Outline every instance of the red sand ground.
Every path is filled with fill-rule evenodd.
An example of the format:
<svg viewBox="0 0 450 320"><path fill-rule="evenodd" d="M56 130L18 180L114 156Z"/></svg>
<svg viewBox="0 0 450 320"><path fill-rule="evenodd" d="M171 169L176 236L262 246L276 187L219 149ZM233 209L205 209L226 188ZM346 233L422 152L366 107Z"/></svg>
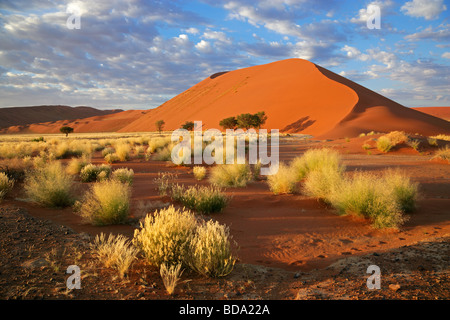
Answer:
<svg viewBox="0 0 450 320"><path fill-rule="evenodd" d="M354 137L363 132L377 131L382 132L401 130L411 133L419 133L423 135L450 134L450 122L403 106L353 82L306 60L298 59L289 59L267 64L226 72L218 73L209 77L155 109L144 111L133 110L112 115L69 121L31 125L24 128L11 128L6 132L28 132L45 133L57 132L62 125L74 126L75 132L99 132L106 131L133 132L156 131L155 122L160 119L165 121L165 130L172 130L178 128L186 121L202 120L204 128L220 128L219 123L222 119L242 113L264 111L268 117L265 128L279 129L283 132L292 132L309 134L323 138L335 138Z"/></svg>

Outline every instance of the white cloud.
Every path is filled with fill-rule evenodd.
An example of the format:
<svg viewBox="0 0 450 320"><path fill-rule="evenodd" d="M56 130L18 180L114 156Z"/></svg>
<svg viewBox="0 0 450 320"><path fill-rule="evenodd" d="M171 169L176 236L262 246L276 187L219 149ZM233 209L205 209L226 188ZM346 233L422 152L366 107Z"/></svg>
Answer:
<svg viewBox="0 0 450 320"><path fill-rule="evenodd" d="M352 23L356 23L360 24L364 23L365 24L370 17L371 15L368 11L367 9L372 6L376 6L380 7L381 13L381 15L384 15L386 10L392 7L394 3L393 2L392 0L387 0L383 1L377 0L378 1L373 1L368 4L366 8L359 9L358 16L353 18L350 20Z"/></svg>
<svg viewBox="0 0 450 320"><path fill-rule="evenodd" d="M437 18L443 11L447 10L446 4L445 6L442 0L413 0L408 2L407 2L401 7L401 11L410 16L415 17L422 17L428 20L432 20Z"/></svg>
<svg viewBox="0 0 450 320"><path fill-rule="evenodd" d="M442 57L446 59L450 59L450 52L446 52L442 54Z"/></svg>

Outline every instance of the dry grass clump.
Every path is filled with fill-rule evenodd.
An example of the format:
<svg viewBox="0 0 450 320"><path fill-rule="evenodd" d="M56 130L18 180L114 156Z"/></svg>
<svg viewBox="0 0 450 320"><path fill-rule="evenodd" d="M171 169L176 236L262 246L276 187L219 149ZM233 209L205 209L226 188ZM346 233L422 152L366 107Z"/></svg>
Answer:
<svg viewBox="0 0 450 320"><path fill-rule="evenodd" d="M325 167L315 170L309 173L304 181L303 186L303 191L306 195L324 200L324 201L329 202L330 195L335 191L342 182L343 178L343 173L331 167Z"/></svg>
<svg viewBox="0 0 450 320"><path fill-rule="evenodd" d="M181 263L174 265L169 266L165 263L163 263L160 267L160 274L167 292L170 295L172 295L180 279L183 272L181 269L182 265Z"/></svg>
<svg viewBox="0 0 450 320"><path fill-rule="evenodd" d="M342 172L345 168L341 163L341 158L338 152L334 150L326 148L320 149L311 149L305 152L302 157L297 157L292 161L290 165L297 180L299 181L305 178L310 172L322 169L323 168L328 168L331 170Z"/></svg>
<svg viewBox="0 0 450 320"><path fill-rule="evenodd" d="M173 144L170 144L160 149L157 149L156 153L153 157L153 160L162 161L171 161L172 159L172 150L174 146Z"/></svg>
<svg viewBox="0 0 450 320"><path fill-rule="evenodd" d="M280 163L277 173L268 176L267 181L270 189L274 194L293 193L297 193L297 183L298 181L293 169L289 166L283 165L285 164Z"/></svg>
<svg viewBox="0 0 450 320"><path fill-rule="evenodd" d="M207 214L217 212L221 212L226 206L228 204L229 198L223 193L221 188L216 186L194 186L186 187L176 184L171 186L171 198L175 201L182 203L186 207L202 214Z"/></svg>
<svg viewBox="0 0 450 320"><path fill-rule="evenodd" d="M115 154L116 154L120 161L126 161L130 159L131 148L129 144L122 142L120 142L115 145L115 150L116 150Z"/></svg>
<svg viewBox="0 0 450 320"><path fill-rule="evenodd" d="M211 170L209 179L211 183L220 187L245 187L252 179L252 173L249 165L245 164L225 164L214 166Z"/></svg>
<svg viewBox="0 0 450 320"><path fill-rule="evenodd" d="M138 249L134 247L130 241L124 236L120 234L115 236L111 233L108 237L103 233L96 236L92 245L92 250L99 261L107 268L112 268L118 271L120 278L124 278L132 264L135 260L139 251Z"/></svg>
<svg viewBox="0 0 450 320"><path fill-rule="evenodd" d="M133 242L143 253L149 263L155 266L160 267L163 263L172 266L180 264L184 265L188 254L189 244L197 226L197 218L191 211L175 209L172 205L168 208L159 210L153 214L148 214L140 225L140 230L136 229L134 235Z"/></svg>
<svg viewBox="0 0 450 320"><path fill-rule="evenodd" d="M101 181L109 178L111 174L112 170L111 166L102 164L97 166L92 164L86 164L88 165L84 166L80 172L80 178L82 182L86 182Z"/></svg>
<svg viewBox="0 0 450 320"><path fill-rule="evenodd" d="M404 132L400 131L393 131L383 136L382 136L377 139L377 149L381 151L386 153L396 146L403 143L408 143L410 139L408 135Z"/></svg>
<svg viewBox="0 0 450 320"><path fill-rule="evenodd" d="M72 158L68 164L66 168L66 172L72 175L76 175L80 174L81 170L87 165L90 164L91 159L86 156L82 156L81 158Z"/></svg>
<svg viewBox="0 0 450 320"><path fill-rule="evenodd" d="M119 156L115 153L108 153L110 154L106 154L104 158L105 160L108 164L112 164L119 161L120 160Z"/></svg>
<svg viewBox="0 0 450 320"><path fill-rule="evenodd" d="M429 137L427 140L429 145L431 146L438 147L438 142L436 138Z"/></svg>
<svg viewBox="0 0 450 320"><path fill-rule="evenodd" d="M204 167L199 166L195 166L193 169L193 173L195 178L200 181L201 180L203 180L206 175L206 168Z"/></svg>
<svg viewBox="0 0 450 320"><path fill-rule="evenodd" d="M134 173L133 169L121 168L113 171L111 177L112 179L117 180L123 183L128 183L126 184L132 185L134 177Z"/></svg>
<svg viewBox="0 0 450 320"><path fill-rule="evenodd" d="M433 158L431 159L436 159L445 160L443 161L447 160L450 164L450 149L449 145L447 145L443 148L441 148L435 152Z"/></svg>
<svg viewBox="0 0 450 320"><path fill-rule="evenodd" d="M5 173L1 172L0 173L0 202L4 197L5 195L13 189L15 180L9 178Z"/></svg>
<svg viewBox="0 0 450 320"><path fill-rule="evenodd" d="M101 226L101 225L122 224L128 221L130 205L130 198L131 190L129 185L115 180L106 180L92 185L89 191L85 194L84 199L76 204L76 210L81 217L86 221L94 225Z"/></svg>
<svg viewBox="0 0 450 320"><path fill-rule="evenodd" d="M30 199L46 207L64 207L72 205L74 201L72 193L73 185L73 179L71 175L66 172L60 162L51 162L41 167L27 173L24 184L24 188L27 195Z"/></svg>
<svg viewBox="0 0 450 320"><path fill-rule="evenodd" d="M102 156L105 157L109 154L113 154L115 152L114 148L110 147L105 147L102 151Z"/></svg>
<svg viewBox="0 0 450 320"><path fill-rule="evenodd" d="M229 229L226 225L221 225L217 222L210 221L206 222L200 222L194 235L190 242L188 259L190 268L200 274L210 277L222 277L230 274L234 267L236 260L232 252L231 243L231 237L229 233Z"/></svg>
<svg viewBox="0 0 450 320"><path fill-rule="evenodd" d="M149 141L148 144L147 153L149 153L151 154L156 152L161 149L162 149L170 144L171 144L171 138L169 137L164 138L158 137L159 138L154 138Z"/></svg>
<svg viewBox="0 0 450 320"><path fill-rule="evenodd" d="M346 178L332 188L325 196L325 200L333 205L342 214L353 214L371 219L375 228L397 228L405 222L406 218L402 213L414 210L417 198L418 190L417 184L411 182L409 178L399 171L387 170L381 178L370 173L358 172L350 178Z"/></svg>
<svg viewBox="0 0 450 320"><path fill-rule="evenodd" d="M164 196L168 195L168 191L170 190L171 186L174 182L177 177L177 174L172 173L168 172L159 172L158 174L158 178L154 179L154 181L157 185L157 189L159 193L160 196Z"/></svg>
<svg viewBox="0 0 450 320"><path fill-rule="evenodd" d="M450 141L450 136L448 135L443 134L439 134L439 135L429 137L431 138L438 139L436 140L441 140Z"/></svg>
<svg viewBox="0 0 450 320"><path fill-rule="evenodd" d="M188 267L203 275L211 277L221 277L229 274L233 269L236 259L231 251L231 238L228 227L212 221L206 222L196 217L191 211L175 209L173 206L157 211L153 214L148 214L142 223L140 230L135 230L133 243L142 250L143 254L151 264L164 269L162 277L174 281L183 266Z"/></svg>

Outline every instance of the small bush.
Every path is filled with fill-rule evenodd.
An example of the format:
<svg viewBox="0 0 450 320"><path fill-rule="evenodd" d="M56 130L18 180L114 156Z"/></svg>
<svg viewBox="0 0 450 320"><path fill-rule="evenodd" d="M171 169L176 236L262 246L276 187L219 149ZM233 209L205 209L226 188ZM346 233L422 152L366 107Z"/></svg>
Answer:
<svg viewBox="0 0 450 320"><path fill-rule="evenodd" d="M163 263L162 263L160 267L160 274L167 292L170 296L174 292L180 278L183 272L181 269L182 265L181 263L177 264L178 265L167 266L167 264Z"/></svg>
<svg viewBox="0 0 450 320"><path fill-rule="evenodd" d="M134 177L134 171L131 169L123 168L119 168L121 169L116 169L112 174L112 179L117 180L123 183L127 183L130 185L132 185Z"/></svg>
<svg viewBox="0 0 450 320"><path fill-rule="evenodd" d="M389 169L384 172L383 176L384 184L384 188L388 189L393 195L399 205L400 209L404 212L412 212L416 207L416 203L418 195L418 184L412 182L410 178L400 171L396 170Z"/></svg>
<svg viewBox="0 0 450 320"><path fill-rule="evenodd" d="M154 156L153 159L159 161L171 161L172 159L172 153L173 145L171 144L161 149L158 149L158 150Z"/></svg>
<svg viewBox="0 0 450 320"><path fill-rule="evenodd" d="M112 164L119 161L120 160L118 155L115 153L110 153L106 154L104 158L105 160L108 164Z"/></svg>
<svg viewBox="0 0 450 320"><path fill-rule="evenodd" d="M204 167L199 166L195 166L193 169L193 173L195 178L200 181L201 180L206 176L206 168Z"/></svg>
<svg viewBox="0 0 450 320"><path fill-rule="evenodd" d="M25 179L24 186L25 191L28 197L34 201L46 207L64 207L72 205L74 201L72 194L73 184L72 176L67 173L59 162L51 162L28 173Z"/></svg>
<svg viewBox="0 0 450 320"><path fill-rule="evenodd" d="M122 235L115 236L111 234L106 238L105 234L103 233L96 236L92 247L94 254L101 263L107 268L113 268L118 271L120 278L124 278L135 259L139 251L138 249L134 247L128 239Z"/></svg>
<svg viewBox="0 0 450 320"><path fill-rule="evenodd" d="M130 203L130 195L131 191L129 185L113 180L105 180L107 181L98 182L93 185L90 190L86 193L82 202L77 203L76 209L83 219L84 220L94 225L101 225L122 224L128 222Z"/></svg>
<svg viewBox="0 0 450 320"><path fill-rule="evenodd" d="M374 228L398 228L406 219L402 213L401 204L397 195L394 190L388 186L383 178L379 178L372 174L358 172L351 178L344 179L337 189L335 188L329 198L329 202L343 214L353 214L364 217L371 218Z"/></svg>
<svg viewBox="0 0 450 320"><path fill-rule="evenodd" d="M82 158L72 158L68 164L66 168L66 172L72 175L76 175L80 174L81 170L87 165L90 164L90 159L86 157L83 156Z"/></svg>
<svg viewBox="0 0 450 320"><path fill-rule="evenodd" d="M322 168L326 167L336 171L342 172L345 168L341 163L341 158L338 152L334 150L326 148L320 149L311 149L305 152L304 156L297 157L291 162L292 172L295 176L298 182L299 181L305 178L309 172L322 169Z"/></svg>
<svg viewBox="0 0 450 320"><path fill-rule="evenodd" d="M80 177L82 182L90 182L103 180L108 179L112 171L111 166L102 164L102 165L97 166L92 164L88 164L82 169L80 173Z"/></svg>
<svg viewBox="0 0 450 320"><path fill-rule="evenodd" d="M159 267L163 264L171 266L184 265L190 248L190 242L197 226L197 219L191 211L183 210L178 210L172 206L155 212L154 215L148 214L140 225L140 230L136 229L134 235L133 242L143 253L150 264Z"/></svg>
<svg viewBox="0 0 450 320"><path fill-rule="evenodd" d="M438 147L438 143L436 138L431 138L431 137L427 139L429 145L431 146Z"/></svg>
<svg viewBox="0 0 450 320"><path fill-rule="evenodd" d="M190 268L202 275L210 277L222 277L231 273L234 267L236 260L232 253L231 242L231 237L229 233L229 228L216 222L211 221L200 223L196 230L195 234L190 242L188 259Z"/></svg>
<svg viewBox="0 0 450 320"><path fill-rule="evenodd" d="M5 195L13 189L14 185L14 180L10 179L9 178L5 173L1 172L0 173L0 202L4 197Z"/></svg>
<svg viewBox="0 0 450 320"><path fill-rule="evenodd" d="M432 159L440 159L445 161L446 159L450 164L450 150L449 145L446 145L445 148L441 148L437 151L435 153Z"/></svg>
<svg viewBox="0 0 450 320"><path fill-rule="evenodd" d="M436 140L441 140L450 141L450 136L448 135L442 134L440 134L435 136L429 137L431 138L438 139Z"/></svg>
<svg viewBox="0 0 450 320"><path fill-rule="evenodd" d="M249 165L245 164L225 164L214 166L211 170L210 175L210 179L209 179L211 183L220 187L245 187L252 179L252 173Z"/></svg>
<svg viewBox="0 0 450 320"><path fill-rule="evenodd" d="M366 143L365 142L362 146L362 147L364 150L368 150L372 148L370 144Z"/></svg>
<svg viewBox="0 0 450 320"><path fill-rule="evenodd" d="M410 147L417 151L418 150L420 145L420 141L416 139L412 139L407 142L407 143Z"/></svg>
<svg viewBox="0 0 450 320"><path fill-rule="evenodd" d="M274 194L293 193L297 193L297 183L298 181L296 176L293 172L292 167L287 166L280 163L277 173L268 176L267 181L270 189Z"/></svg>
<svg viewBox="0 0 450 320"><path fill-rule="evenodd" d="M102 156L105 157L110 154L113 154L115 152L114 148L108 147L107 147L103 149L102 152Z"/></svg>
<svg viewBox="0 0 450 320"><path fill-rule="evenodd" d="M376 145L378 150L383 152L386 153L390 151L394 146L394 145L391 140L387 137L386 136L382 136L378 138Z"/></svg>
<svg viewBox="0 0 450 320"><path fill-rule="evenodd" d="M130 155L131 149L130 145L126 143L118 143L115 147L116 153L120 161L126 161L130 159Z"/></svg>
<svg viewBox="0 0 450 320"><path fill-rule="evenodd" d="M169 191L171 186L174 182L177 177L177 175L169 172L162 172L164 173L159 172L158 174L158 178L154 179L154 181L157 185L157 189L159 193L160 196L164 196L168 195L168 191Z"/></svg>
<svg viewBox="0 0 450 320"><path fill-rule="evenodd" d="M196 211L200 213L205 214L222 211L228 203L228 198L222 191L221 187L211 186L194 186L186 187L182 186L178 185L172 185L171 192L171 196L174 201L178 201L188 208Z"/></svg>
<svg viewBox="0 0 450 320"><path fill-rule="evenodd" d="M317 170L310 172L304 182L303 187L303 191L306 195L324 200L324 201L329 202L330 197L333 192L338 188L342 182L343 178L342 172L337 171L333 168L328 167L324 167L319 170Z"/></svg>

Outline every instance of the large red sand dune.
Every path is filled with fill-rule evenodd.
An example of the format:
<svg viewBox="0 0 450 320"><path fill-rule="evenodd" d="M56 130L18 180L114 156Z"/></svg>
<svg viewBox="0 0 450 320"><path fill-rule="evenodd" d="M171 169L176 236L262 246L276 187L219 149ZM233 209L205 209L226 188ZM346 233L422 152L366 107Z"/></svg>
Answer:
<svg viewBox="0 0 450 320"><path fill-rule="evenodd" d="M165 121L165 130L172 130L178 128L186 121L203 121L203 129L220 128L219 123L222 119L242 113L254 113L264 110L268 118L264 127L270 129L278 129L283 132L310 134L322 138L339 138L356 136L363 132L377 131L386 132L397 130L426 135L450 134L450 122L403 106L347 79L308 61L300 59L289 59L262 65L214 74L158 107L148 111L129 111L107 116L84 119L64 123L75 127L75 132L89 132L108 131L133 132L156 131L155 122L160 119ZM28 132L58 132L61 122L28 126Z"/></svg>
<svg viewBox="0 0 450 320"><path fill-rule="evenodd" d="M162 118L166 123L166 129L176 129L186 121L202 120L204 128L219 128L219 121L224 118L247 112L265 111L268 117L265 128L276 128L286 132L295 132L333 138L355 136L363 132L376 131L388 132L395 130L402 130L412 133L420 133L426 135L442 133L450 133L450 122L405 107L374 92L308 61L300 59L289 59L272 63L214 75L206 79L123 128L122 132L155 130L154 122Z"/></svg>

